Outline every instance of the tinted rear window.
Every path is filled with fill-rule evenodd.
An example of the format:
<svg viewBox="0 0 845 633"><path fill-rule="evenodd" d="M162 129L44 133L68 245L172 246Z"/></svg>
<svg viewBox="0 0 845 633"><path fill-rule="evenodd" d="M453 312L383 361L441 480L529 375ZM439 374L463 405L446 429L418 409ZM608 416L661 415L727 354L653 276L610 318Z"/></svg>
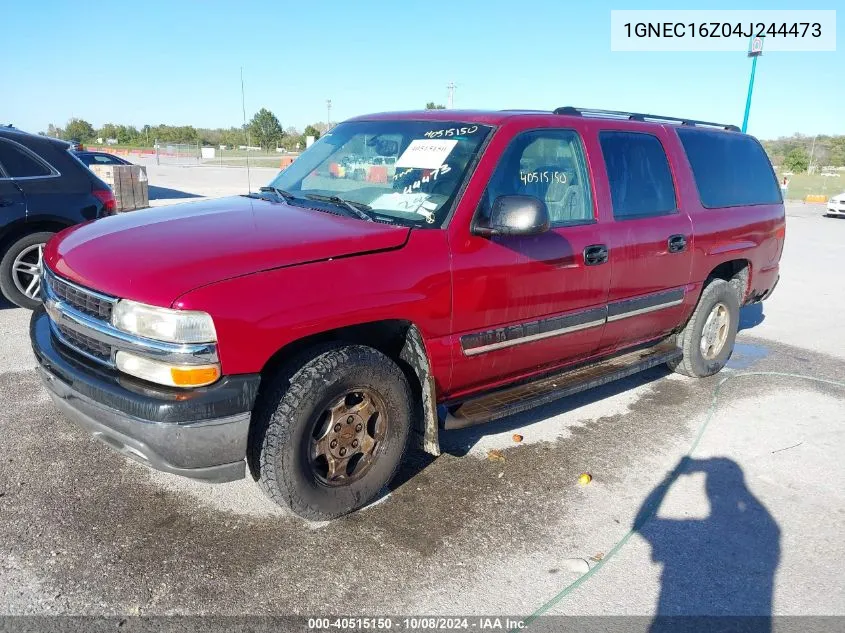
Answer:
<svg viewBox="0 0 845 633"><path fill-rule="evenodd" d="M702 205L711 208L780 203L782 199L773 170L763 148L753 137L734 133L681 128L677 130L691 165Z"/></svg>
<svg viewBox="0 0 845 633"><path fill-rule="evenodd" d="M120 160L109 155L103 154L93 154L88 155L89 159L88 161L83 158L83 162L86 162L86 164L105 164L114 165L123 164Z"/></svg>
<svg viewBox="0 0 845 633"><path fill-rule="evenodd" d="M22 148L16 144L0 139L0 161L6 173L12 177L31 177L46 176L52 173L50 169L44 164L35 158Z"/></svg>
<svg viewBox="0 0 845 633"><path fill-rule="evenodd" d="M602 152L605 161L611 192L614 218L619 219L650 217L674 213L676 209L675 190L666 154L658 138L650 134L635 132L603 131L599 135Z"/></svg>

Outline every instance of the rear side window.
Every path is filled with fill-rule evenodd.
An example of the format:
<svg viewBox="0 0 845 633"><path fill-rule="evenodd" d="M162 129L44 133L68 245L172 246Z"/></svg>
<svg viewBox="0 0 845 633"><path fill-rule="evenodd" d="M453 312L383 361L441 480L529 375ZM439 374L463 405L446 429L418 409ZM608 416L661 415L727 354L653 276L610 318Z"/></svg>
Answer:
<svg viewBox="0 0 845 633"><path fill-rule="evenodd" d="M13 143L0 139L0 164L8 176L15 178L48 176L53 172L43 163L37 159L24 149Z"/></svg>
<svg viewBox="0 0 845 633"><path fill-rule="evenodd" d="M688 129L678 129L677 131L690 163L702 205L708 208L727 207L781 203L781 196L773 170L763 148L753 137L730 132Z"/></svg>
<svg viewBox="0 0 845 633"><path fill-rule="evenodd" d="M659 139L651 134L632 132L605 131L600 133L600 143L607 170L612 199L613 213L616 219L638 218L671 214L676 211L675 190L666 154Z"/></svg>

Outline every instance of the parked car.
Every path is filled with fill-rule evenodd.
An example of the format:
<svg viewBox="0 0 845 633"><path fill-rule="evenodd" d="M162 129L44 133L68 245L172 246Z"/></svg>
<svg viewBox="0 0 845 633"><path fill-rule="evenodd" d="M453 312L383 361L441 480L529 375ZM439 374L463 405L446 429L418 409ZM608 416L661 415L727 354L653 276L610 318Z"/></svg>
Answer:
<svg viewBox="0 0 845 633"><path fill-rule="evenodd" d="M40 270L44 244L57 232L72 225L114 213L116 199L108 186L93 174L69 152L67 142L27 133L11 128L0 128L0 290L6 298L21 307L33 308L40 303Z"/></svg>
<svg viewBox="0 0 845 633"><path fill-rule="evenodd" d="M87 166L98 165L132 165L133 163L113 154L105 152L83 151L75 153L75 156Z"/></svg>
<svg viewBox="0 0 845 633"><path fill-rule="evenodd" d="M829 217L845 217L845 192L844 192L836 196L831 197L828 202L826 215Z"/></svg>
<svg viewBox="0 0 845 633"><path fill-rule="evenodd" d="M76 152L80 152L84 151L84 147L82 143L75 139L67 141L70 150Z"/></svg>
<svg viewBox="0 0 845 633"><path fill-rule="evenodd" d="M777 284L785 231L784 207L773 170L759 142L731 126L631 113L610 113L565 107L552 112L456 112L448 110L376 115L353 119L334 127L259 193L111 218L71 229L49 243L45 252L45 307L31 317L31 340L45 385L60 409L111 447L156 469L211 481L230 481L250 474L273 500L312 520L335 517L373 502L398 469L411 437L428 453L439 455L439 431L490 421L662 363L687 376L706 377L723 369L732 352L742 305L768 298ZM386 181L329 175L328 167L364 144L383 156L398 156L395 175Z"/></svg>

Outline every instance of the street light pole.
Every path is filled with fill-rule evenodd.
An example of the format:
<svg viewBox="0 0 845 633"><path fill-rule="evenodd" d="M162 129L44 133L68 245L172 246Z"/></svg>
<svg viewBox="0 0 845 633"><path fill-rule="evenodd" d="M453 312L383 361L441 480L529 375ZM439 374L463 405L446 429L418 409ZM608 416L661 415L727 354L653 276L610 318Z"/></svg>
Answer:
<svg viewBox="0 0 845 633"><path fill-rule="evenodd" d="M746 102L742 126L742 132L746 133L751 105L752 96L756 71L757 59L762 55L763 41L763 37L755 37L751 39L748 56L752 58L752 65Z"/></svg>
<svg viewBox="0 0 845 633"><path fill-rule="evenodd" d="M447 104L447 109L452 109L454 104L454 91L456 87L454 82L450 82L447 86L448 91Z"/></svg>
<svg viewBox="0 0 845 633"><path fill-rule="evenodd" d="M327 109L327 130L331 128L330 119L330 115L332 102L329 98L327 101L326 99Z"/></svg>
<svg viewBox="0 0 845 633"><path fill-rule="evenodd" d="M813 163L814 151L816 140L818 135L816 135L813 140L811 148L808 165L808 173L810 174L814 173Z"/></svg>

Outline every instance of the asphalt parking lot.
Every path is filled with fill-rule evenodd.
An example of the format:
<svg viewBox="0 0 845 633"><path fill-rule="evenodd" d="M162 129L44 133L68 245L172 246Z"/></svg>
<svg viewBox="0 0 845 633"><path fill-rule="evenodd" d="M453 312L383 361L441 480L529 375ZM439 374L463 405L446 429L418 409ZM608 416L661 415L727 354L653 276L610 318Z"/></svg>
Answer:
<svg viewBox="0 0 845 633"><path fill-rule="evenodd" d="M196 201L209 197L218 197L245 193L249 190L255 191L260 187L269 183L279 170L260 167L243 168L207 165L201 167L181 165L157 165L154 159L132 155L129 159L133 162L145 166L149 180L149 195L151 207Z"/></svg>
<svg viewBox="0 0 845 633"><path fill-rule="evenodd" d="M446 453L435 461L415 453L385 498L359 513L330 523L307 523L272 506L251 481L212 486L149 471L90 439L60 416L37 381L27 335L29 312L3 305L0 321L0 614L277 614L292 615L475 614L680 614L845 614L845 573L837 562L845 558L845 467L843 463L845 388L826 381L845 381L845 339L839 325L845 306L840 273L845 256L845 221L823 218L819 206L789 204L781 281L771 301L744 309L738 346L727 370L706 380L687 379L658 369L492 425L445 435ZM203 184L210 172L161 167L155 180L163 187L200 196L230 193L219 181ZM704 430L684 473L668 489L660 485ZM588 567L592 575L576 589L566 589ZM581 472L592 473L592 484L578 485ZM237 187L239 171L222 169ZM526 439L514 444L515 431Z"/></svg>

